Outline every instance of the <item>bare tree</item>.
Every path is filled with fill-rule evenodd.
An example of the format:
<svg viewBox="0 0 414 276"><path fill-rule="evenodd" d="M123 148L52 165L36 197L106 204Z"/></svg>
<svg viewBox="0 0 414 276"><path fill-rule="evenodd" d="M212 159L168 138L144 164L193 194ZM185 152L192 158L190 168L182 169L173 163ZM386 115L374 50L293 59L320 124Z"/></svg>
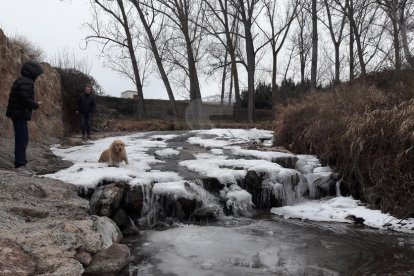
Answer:
<svg viewBox="0 0 414 276"><path fill-rule="evenodd" d="M203 21L204 12L201 6L201 0L153 0L158 4L149 7L166 16L170 22L170 27L174 35L168 40L168 48L171 58L170 62L183 70L188 77L189 85L189 89L192 111L192 117L196 128L201 117L202 102L197 65L199 60L200 48L202 41L203 32L198 23ZM183 54L183 47L185 50L185 54Z"/></svg>
<svg viewBox="0 0 414 276"><path fill-rule="evenodd" d="M282 18L281 13L276 11L282 7L278 6L278 1L274 0L263 0L266 16L269 21L270 29L270 33L260 28L268 40L270 44L272 51L272 92L273 102L275 102L275 98L277 89L276 79L277 75L277 59L280 52L285 42L290 29L292 23L296 17L299 1L293 0L287 3L283 1L283 5L285 9L285 14ZM277 17L281 18L278 23L276 21Z"/></svg>
<svg viewBox="0 0 414 276"><path fill-rule="evenodd" d="M221 45L226 48L226 51L230 57L231 71L231 77L232 79L230 87L231 89L234 82L235 96L235 119L239 121L241 113L241 104L239 82L239 75L237 65L236 48L238 39L237 35L239 34L238 21L236 11L232 10L231 0L203 0L205 4L208 14L213 16L206 16L205 26L208 33L220 41ZM223 65L227 67L227 62ZM230 98L232 93L229 92Z"/></svg>
<svg viewBox="0 0 414 276"><path fill-rule="evenodd" d="M149 3L145 2L147 4L145 6L141 4L141 1L137 0L130 0L135 7L138 13L141 22L145 30L149 42L150 48L153 54L160 76L163 82L166 89L168 95L175 120L177 119L178 113L175 99L169 79L166 71L164 67L163 61L156 41L157 35L153 33L152 26L156 20L156 13L155 9L150 9L146 7L146 6L150 5L153 6L153 0ZM161 30L164 27L163 20L162 19L160 25ZM151 15L151 19L147 19L147 15ZM166 15L162 15L163 18Z"/></svg>
<svg viewBox="0 0 414 276"><path fill-rule="evenodd" d="M312 49L311 80L311 90L315 90L317 85L317 81L318 59L318 17L317 0L312 0L312 13L311 11L312 17Z"/></svg>
<svg viewBox="0 0 414 276"><path fill-rule="evenodd" d="M299 58L300 71L300 75L301 83L305 83L306 68L309 58L310 53L312 46L312 32L309 26L311 25L310 22L307 9L303 6L307 4L305 2L301 2L299 7L297 11L296 17L297 29L292 39L293 46L293 50L297 50L297 55Z"/></svg>
<svg viewBox="0 0 414 276"><path fill-rule="evenodd" d="M257 47L255 47L255 41L256 35L254 35L253 30L254 24L256 24L257 17L260 13L262 8L260 6L260 0L242 1L244 0L230 0L230 2L233 6L237 12L232 16L236 16L242 24L244 28L244 36L237 34L245 40L245 46L246 58L247 62L243 62L243 65L247 68L248 82L248 97L247 95L248 108L247 117L249 122L254 122L254 89L255 83L256 61L256 56L259 50L261 50L267 43Z"/></svg>
<svg viewBox="0 0 414 276"><path fill-rule="evenodd" d="M346 15L342 13L343 14L336 14L331 10L335 10L336 7L331 7L335 3L331 0L323 0L324 5L326 10L326 15L328 20L328 24L325 23L325 20L321 20L324 25L326 26L329 31L332 42L334 46L335 54L335 72L334 83L340 83L340 46L344 38L343 34L346 21ZM338 18L335 22L335 17Z"/></svg>
<svg viewBox="0 0 414 276"><path fill-rule="evenodd" d="M143 93L142 77L138 65L138 61L136 53L136 43L134 39L133 29L130 23L129 19L132 15L126 9L123 0L109 1L91 0L92 7L94 12L93 17L93 23L88 23L87 25L92 34L86 38L87 43L90 41L95 41L100 43L102 53L107 53L107 57L111 57L113 53L109 53L111 49L110 44L121 51L121 57L126 49L128 55L128 59L132 68L133 76L133 80L136 86L139 98L138 103L138 117L141 119L145 119L145 109ZM112 63L112 68L121 65L117 72L125 73L129 78L128 70L122 67L126 63L118 59L109 59L110 62L117 61L119 62ZM98 8L104 11L105 14L111 18L110 21L105 24L99 13Z"/></svg>
<svg viewBox="0 0 414 276"><path fill-rule="evenodd" d="M414 68L414 59L410 51L408 43L406 21L406 11L407 5L412 4L410 0L375 0L379 5L386 13L391 21L393 29L393 38L395 53L395 62L397 70L401 69L400 44L399 33L401 33L402 47L406 58L411 67Z"/></svg>

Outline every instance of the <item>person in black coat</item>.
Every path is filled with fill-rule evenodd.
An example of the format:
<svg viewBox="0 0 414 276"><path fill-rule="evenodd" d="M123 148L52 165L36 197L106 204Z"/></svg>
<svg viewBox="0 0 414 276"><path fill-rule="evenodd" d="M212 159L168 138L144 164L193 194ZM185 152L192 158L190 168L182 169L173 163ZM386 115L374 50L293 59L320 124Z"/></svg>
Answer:
<svg viewBox="0 0 414 276"><path fill-rule="evenodd" d="M96 104L94 96L92 94L92 90L90 86L86 86L85 88L85 92L81 94L78 100L78 107L76 113L81 115L81 123L82 139L87 139L85 138L91 139L91 115L95 110Z"/></svg>
<svg viewBox="0 0 414 276"><path fill-rule="evenodd" d="M35 93L34 88L34 84L36 80L44 71L39 63L33 61L29 61L24 63L21 70L21 76L13 83L10 94L6 114L6 116L12 119L14 128L15 138L15 159L14 164L17 171L22 174L27 175L32 175L35 173L27 168L26 150L29 142L28 121L30 121L32 117L32 110L36 110L43 104L40 102L36 102L34 95Z"/></svg>

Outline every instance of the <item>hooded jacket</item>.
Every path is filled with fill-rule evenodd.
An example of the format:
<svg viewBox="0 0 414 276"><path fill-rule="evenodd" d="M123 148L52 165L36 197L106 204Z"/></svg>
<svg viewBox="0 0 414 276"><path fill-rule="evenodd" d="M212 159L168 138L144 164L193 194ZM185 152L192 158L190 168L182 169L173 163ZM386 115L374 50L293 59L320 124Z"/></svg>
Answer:
<svg viewBox="0 0 414 276"><path fill-rule="evenodd" d="M25 120L30 121L32 116L32 110L35 110L39 108L39 104L34 100L34 84L36 79L44 72L40 64L34 61L30 61L23 64L21 71L21 76L14 82L10 93L6 115L8 117L14 120Z"/></svg>

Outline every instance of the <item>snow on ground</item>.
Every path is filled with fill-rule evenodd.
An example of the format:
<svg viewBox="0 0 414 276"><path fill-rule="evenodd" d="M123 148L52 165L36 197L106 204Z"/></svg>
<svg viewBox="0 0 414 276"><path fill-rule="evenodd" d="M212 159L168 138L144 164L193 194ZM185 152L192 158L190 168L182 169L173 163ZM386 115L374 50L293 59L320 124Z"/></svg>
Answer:
<svg viewBox="0 0 414 276"><path fill-rule="evenodd" d="M200 130L196 130L191 132L203 135L212 135L216 136L220 138L229 139L237 139L247 141L257 140L261 138L264 139L272 139L273 135L273 131L257 129L256 128L252 129L218 129Z"/></svg>
<svg viewBox="0 0 414 276"><path fill-rule="evenodd" d="M239 146L232 146L230 147L226 147L231 150L234 155L241 156L253 157L259 159L266 160L271 162L274 160L281 158L293 158L296 156L293 154L281 152L264 151L254 150L243 149Z"/></svg>
<svg viewBox="0 0 414 276"><path fill-rule="evenodd" d="M155 151L155 154L158 156L164 157L171 156L179 155L180 152L177 150L170 148L165 148L167 149L159 150Z"/></svg>
<svg viewBox="0 0 414 276"><path fill-rule="evenodd" d="M351 219L347 218L348 215L352 215L365 219L364 224L370 227L381 229L385 229L394 230L399 232L414 233L414 219L400 220L388 214L384 214L379 210L372 210L360 205L360 201L355 200L351 197L337 197L332 199L310 200L305 200L292 206L286 206L278 208L272 208L271 213L282 216L285 218L291 218L306 219L314 221L339 222L352 223Z"/></svg>
<svg viewBox="0 0 414 276"><path fill-rule="evenodd" d="M232 145L233 143L232 141L226 140L211 139L207 139L200 137L190 137L187 141L191 144L198 145L205 148L222 148L226 146Z"/></svg>
<svg viewBox="0 0 414 276"><path fill-rule="evenodd" d="M169 172L151 171L151 165L165 161L158 160L153 156L146 153L151 148L161 148L166 149L167 143L163 141L155 141L144 138L145 133L136 134L118 137L110 137L94 141L89 144L85 145L68 148L64 148L56 146L51 149L56 155L61 157L74 163L72 167L46 176L74 184L78 186L89 187L94 187L103 180L114 181L125 181L135 185L148 184L154 181L161 180L170 182L183 180L176 172ZM126 150L129 160L129 165L122 163L117 167L110 167L105 163L98 163L98 160L103 150L107 149L114 139L122 139L126 144Z"/></svg>

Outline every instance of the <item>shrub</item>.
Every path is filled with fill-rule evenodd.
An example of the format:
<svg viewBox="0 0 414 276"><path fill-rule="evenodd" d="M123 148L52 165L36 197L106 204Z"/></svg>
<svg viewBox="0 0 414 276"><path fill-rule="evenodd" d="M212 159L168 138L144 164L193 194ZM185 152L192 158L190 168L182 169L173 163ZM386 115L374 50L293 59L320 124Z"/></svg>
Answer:
<svg viewBox="0 0 414 276"><path fill-rule="evenodd" d="M30 60L41 62L43 61L43 51L41 48L34 44L26 38L22 36L16 36L10 39L11 44L19 48L22 54L24 55Z"/></svg>
<svg viewBox="0 0 414 276"><path fill-rule="evenodd" d="M356 198L364 200L376 207L400 217L414 216L414 181L413 177L414 167L414 99L414 81L411 77L414 71L393 72L388 71L368 76L323 92L313 93L280 109L275 126L275 144L287 146L295 152L315 154L331 166L343 176L343 183L346 190Z"/></svg>

